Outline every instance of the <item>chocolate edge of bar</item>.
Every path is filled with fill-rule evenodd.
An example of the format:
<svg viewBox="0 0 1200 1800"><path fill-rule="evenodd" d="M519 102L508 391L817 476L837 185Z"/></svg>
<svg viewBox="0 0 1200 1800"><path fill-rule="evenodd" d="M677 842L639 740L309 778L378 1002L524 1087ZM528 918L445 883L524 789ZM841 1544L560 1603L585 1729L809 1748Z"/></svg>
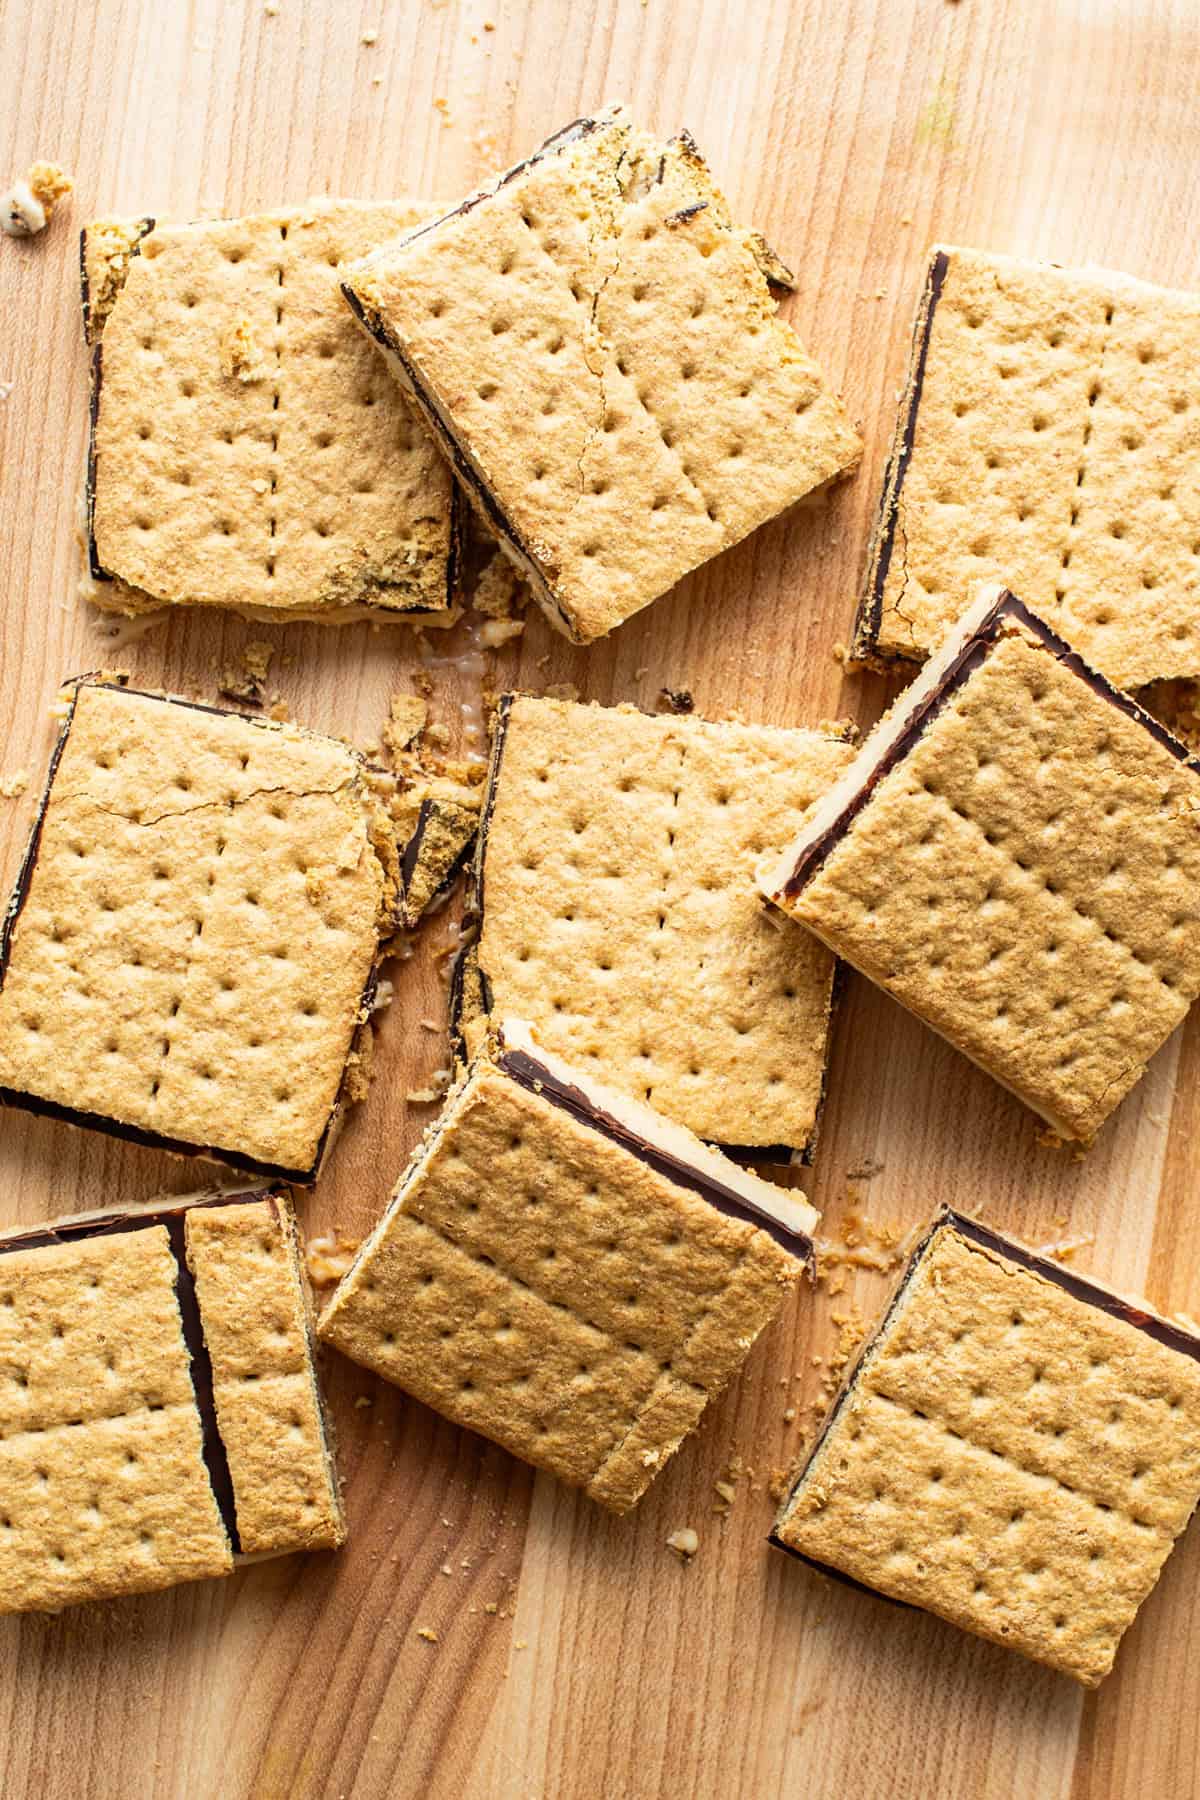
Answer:
<svg viewBox="0 0 1200 1800"><path fill-rule="evenodd" d="M449 1006L451 1038L461 1056L465 1050L463 1020L465 1004L465 960L469 949L481 940L484 915L485 862L489 829L495 806L500 766L507 738L509 716L517 696L515 692L505 692L499 696L496 705L487 783L475 840L464 913L464 925L470 924L474 935L463 942L451 975ZM480 963L477 969L484 992L490 1003L491 987Z"/></svg>
<svg viewBox="0 0 1200 1800"><path fill-rule="evenodd" d="M97 1215L40 1227L0 1240L0 1255L105 1236L123 1235L160 1226L165 1229L176 1269L175 1292L180 1315L181 1330L189 1360L189 1374L201 1427L202 1456L217 1508L234 1557L241 1555L234 1484L217 1416L212 1365L193 1274L186 1255L186 1217L191 1211L241 1203L262 1202L272 1204L278 1216L282 1196L276 1187L240 1193L230 1192L172 1205Z"/></svg>
<svg viewBox="0 0 1200 1800"><path fill-rule="evenodd" d="M911 376L908 387L906 416L893 444L885 470L875 533L869 549L869 566L851 636L855 655L878 654L877 642L882 620L883 596L893 554L901 494L915 446L915 437L935 312L942 293L949 267L949 254L939 248L931 259L916 319L910 355Z"/></svg>
<svg viewBox="0 0 1200 1800"><path fill-rule="evenodd" d="M563 1080L528 1051L502 1045L495 1055L495 1067L528 1092L539 1095L677 1185L691 1191L722 1213L764 1230L785 1250L811 1266L813 1244L806 1232L793 1231L766 1212L760 1212L751 1201L670 1150L650 1142L612 1114L597 1106L583 1090Z"/></svg>
<svg viewBox="0 0 1200 1800"><path fill-rule="evenodd" d="M421 913L414 916L407 909L407 892L419 863L424 839L430 821L438 809L438 801L428 798L421 802L415 827L405 846L400 862L401 882L405 897L405 927L411 930L434 904L450 892L472 850L474 834L467 839L453 859L446 873L431 894Z"/></svg>
<svg viewBox="0 0 1200 1800"><path fill-rule="evenodd" d="M308 1187L316 1182L330 1148L334 1131L345 1109L345 1093L355 1034L352 1030L339 1086L308 1168L301 1170L265 1162L240 1153L179 1139L101 1114L82 1111L31 1093L0 1086L0 1107L12 1108L171 1154L214 1160L242 1174ZM0 992L4 984L17 924L32 885L44 822L52 795L53 785L73 722L78 691L82 687L110 688L142 698L233 719L270 731L274 722L238 710L129 686L127 682L103 682L92 676L82 676L62 684L74 688L69 710L56 740L14 887L0 922ZM365 1023L378 986L380 959L377 950L355 1017ZM358 750L348 747L364 769L369 766Z"/></svg>
<svg viewBox="0 0 1200 1800"><path fill-rule="evenodd" d="M1179 761L1200 775L1200 760L1160 722L1085 661L1051 626L1009 590L1003 588L987 614L964 644L935 687L905 723L895 739L828 828L802 852L780 892L785 899L797 896L873 797L876 787L900 764L961 686L969 680L996 646L1002 622L1009 617L1033 633L1050 653L1100 697L1142 727Z"/></svg>

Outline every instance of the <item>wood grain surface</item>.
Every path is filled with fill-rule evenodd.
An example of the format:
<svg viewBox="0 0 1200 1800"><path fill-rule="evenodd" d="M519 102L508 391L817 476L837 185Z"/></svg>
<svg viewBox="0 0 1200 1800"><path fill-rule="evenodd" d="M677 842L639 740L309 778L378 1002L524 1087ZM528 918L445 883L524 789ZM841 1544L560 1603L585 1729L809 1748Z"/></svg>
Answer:
<svg viewBox="0 0 1200 1800"><path fill-rule="evenodd" d="M212 697L216 667L256 637L277 645L272 683L303 722L376 739L392 692L429 670L443 718L469 740L482 681L468 646L389 629L276 629L178 614L125 643L79 600L77 526L87 407L75 275L77 226L96 212L234 213L318 194L455 197L581 111L621 96L662 132L689 125L734 201L799 273L786 310L861 420L868 448L858 480L759 533L589 652L571 650L535 618L518 645L486 658L485 685L574 683L585 696L653 705L663 683L692 688L700 711L790 723L879 713L884 683L844 677L833 648L847 637L926 244L935 237L1068 261L1095 261L1178 286L1198 285L1200 16L1191 0L428 0L0 0L0 184L38 156L60 159L78 180L71 211L39 240L0 248L0 521L0 777L30 772L30 790L0 804L0 880L10 883L53 732L49 709L61 677L94 665L126 666L138 680ZM1175 1797L1200 1788L1200 1531L1180 1545L1102 1689L1093 1694L932 1620L832 1586L767 1549L770 1476L798 1452L840 1331L877 1309L885 1277L851 1269L843 1292L801 1293L634 1516L618 1522L344 1363L330 1362L352 1531L338 1558L288 1559L158 1597L0 1625L0 1792L5 1799L413 1795L611 1800L627 1796ZM905 1228L944 1198L1039 1242L1083 1237L1076 1262L1173 1310L1200 1312L1200 1030L1194 1015L1083 1161L1041 1147L1017 1103L881 996L852 978L837 1023L825 1130L809 1188L834 1238L852 1212ZM454 932L449 913L426 929L381 1023L378 1080L304 1212L308 1229L359 1235L375 1217L429 1111L404 1100L445 1058L439 954ZM24 1220L196 1186L197 1170L146 1151L6 1113L0 1117L0 1220ZM664 1544L687 1524L701 1540L687 1567ZM715 1488L733 1462L735 1497L725 1517Z"/></svg>

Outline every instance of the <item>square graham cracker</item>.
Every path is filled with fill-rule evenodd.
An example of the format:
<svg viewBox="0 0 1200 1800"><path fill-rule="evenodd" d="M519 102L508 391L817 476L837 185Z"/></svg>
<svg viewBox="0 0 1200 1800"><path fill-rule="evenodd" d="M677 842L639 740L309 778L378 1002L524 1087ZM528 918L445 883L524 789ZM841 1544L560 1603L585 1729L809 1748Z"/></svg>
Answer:
<svg viewBox="0 0 1200 1800"><path fill-rule="evenodd" d="M1133 1086L1200 990L1200 765L1164 728L1100 675L1011 593L984 589L919 676L866 741L855 761L763 882L767 896L999 1080L1066 1139L1086 1143Z"/></svg>
<svg viewBox="0 0 1200 1800"><path fill-rule="evenodd" d="M966 1217L944 1211L916 1250L889 1307L842 1389L781 1510L772 1541L817 1566L917 1606L1094 1686L1110 1671L1116 1650L1200 1497L1200 1337Z"/></svg>
<svg viewBox="0 0 1200 1800"><path fill-rule="evenodd" d="M967 249L939 246L933 250L915 327L909 372L871 546L854 639L854 654L868 661L925 656L961 611L963 594L979 579L1003 579L1043 613L1093 665L1121 687L1137 687L1161 678L1200 673L1200 294L1166 290L1115 272L1065 269Z"/></svg>
<svg viewBox="0 0 1200 1800"><path fill-rule="evenodd" d="M283 1190L156 1201L145 1209L95 1214L4 1234L0 1244L0 1612L43 1611L228 1573L239 1555L335 1546L345 1537L337 1481L324 1436L307 1337L307 1303L289 1203ZM257 1316L235 1319L251 1300Z"/></svg>
<svg viewBox="0 0 1200 1800"><path fill-rule="evenodd" d="M346 271L343 291L439 439L458 476L555 626L577 643L600 638L697 567L813 490L856 466L862 449L840 403L790 327L778 318L767 281L786 274L757 235L736 226L695 144L686 133L663 143L638 129L618 106L576 122L452 212Z"/></svg>
<svg viewBox="0 0 1200 1800"><path fill-rule="evenodd" d="M817 1215L802 1198L761 1181L651 1111L603 1087L534 1043L526 1027L508 1022L461 1079L409 1165L393 1200L319 1319L318 1335L454 1421L479 1432L619 1513L631 1507L733 1375L809 1259Z"/></svg>
<svg viewBox="0 0 1200 1800"><path fill-rule="evenodd" d="M452 480L428 433L357 332L338 291L341 264L437 213L429 204L326 200L245 218L173 225L147 220L99 220L84 230L81 247L85 335L92 346L92 414L88 482L91 597L103 609L134 614L172 605L226 607L251 617L339 622L363 618L444 622L456 597L457 543Z"/></svg>
<svg viewBox="0 0 1200 1800"><path fill-rule="evenodd" d="M487 1008L529 1020L543 1045L729 1150L765 1161L808 1157L815 1136L824 1081L835 960L813 939L783 930L762 912L754 881L757 862L786 844L796 817L822 796L854 757L844 728L780 728L508 695L499 704L476 865L475 908L480 916L477 962Z"/></svg>
<svg viewBox="0 0 1200 1800"><path fill-rule="evenodd" d="M211 1156L245 1172L311 1183L334 1136L358 1032L365 1031L382 933L391 930L395 906L394 852L362 758L337 740L209 707L85 679L75 686L0 939L0 1101L175 1152Z"/></svg>

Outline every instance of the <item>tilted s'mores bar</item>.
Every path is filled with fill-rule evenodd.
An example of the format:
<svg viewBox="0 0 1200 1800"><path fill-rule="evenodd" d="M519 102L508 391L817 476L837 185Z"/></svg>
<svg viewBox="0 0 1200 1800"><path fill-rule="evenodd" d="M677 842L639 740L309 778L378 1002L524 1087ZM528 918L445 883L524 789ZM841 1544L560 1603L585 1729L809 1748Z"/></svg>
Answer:
<svg viewBox="0 0 1200 1800"><path fill-rule="evenodd" d="M854 756L844 728L788 729L507 695L500 701L477 857L475 905L481 916L477 958L481 1004L498 1017L525 1017L545 1046L586 1068L594 1077L655 1106L704 1138L763 1160L783 1160L812 1147L823 1087L834 960L813 938L781 930L763 912L754 882L761 855L784 845L796 819L825 792ZM478 1043L483 1024L471 1026L462 1008L469 1042Z"/></svg>
<svg viewBox="0 0 1200 1800"><path fill-rule="evenodd" d="M1162 289L1121 274L1093 269L1070 270L965 248L934 249L915 327L909 373L872 543L853 647L862 658L924 657L962 610L964 595L977 580L1004 578L1070 639L1090 663L1125 688L1200 670L1200 294Z"/></svg>
<svg viewBox="0 0 1200 1800"><path fill-rule="evenodd" d="M0 1101L175 1152L213 1156L241 1170L306 1183L313 1181L332 1139L372 994L381 936L395 924L395 849L362 758L338 740L204 706L86 680L76 684L0 939Z"/></svg>
<svg viewBox="0 0 1200 1800"><path fill-rule="evenodd" d="M452 1419L623 1512L635 1502L732 1376L804 1267L817 1215L800 1194L763 1183L651 1110L605 1088L534 1043L525 1028L510 1023L472 1065L415 1155L389 1207L319 1319L319 1336Z"/></svg>
<svg viewBox="0 0 1200 1800"><path fill-rule="evenodd" d="M613 108L565 128L527 160L441 218L345 271L346 297L440 440L457 473L554 625L578 643L599 638L660 595L684 575L831 478L855 468L862 448L839 402L789 326L778 319L767 281L787 275L756 235L738 227L689 135L662 142L637 129L623 109Z"/></svg>
<svg viewBox="0 0 1200 1800"><path fill-rule="evenodd" d="M814 811L762 885L767 896L993 1075L1067 1139L1087 1142L1136 1082L1200 989L1200 766L1162 726L1095 672L1035 614L1007 591L984 591L866 742L846 773Z"/></svg>
<svg viewBox="0 0 1200 1800"><path fill-rule="evenodd" d="M96 1214L0 1235L0 1457L0 1612L47 1610L229 1573L237 1557L336 1547L346 1536L337 1479L313 1364L307 1292L290 1205L283 1190L164 1201L141 1210Z"/></svg>
<svg viewBox="0 0 1200 1800"><path fill-rule="evenodd" d="M437 214L430 204L322 200L246 218L171 225L149 220L99 220L84 231L81 246L85 334L92 349L92 418L88 485L91 597L102 608L133 614L168 605L218 606L273 620L447 619L456 594L456 549L452 480L427 431L356 331L339 292L339 268L374 245Z"/></svg>
<svg viewBox="0 0 1200 1800"><path fill-rule="evenodd" d="M1109 1289L948 1210L934 1222L819 1434L777 1520L773 1541L786 1550L1095 1685L1109 1672L1118 1646L1200 1498L1200 1338Z"/></svg>

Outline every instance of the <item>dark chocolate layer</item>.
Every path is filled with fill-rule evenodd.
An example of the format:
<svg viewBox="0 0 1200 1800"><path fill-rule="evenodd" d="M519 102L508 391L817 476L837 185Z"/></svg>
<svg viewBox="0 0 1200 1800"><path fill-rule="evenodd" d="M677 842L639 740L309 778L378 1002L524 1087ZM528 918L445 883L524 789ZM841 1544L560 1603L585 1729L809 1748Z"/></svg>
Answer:
<svg viewBox="0 0 1200 1800"><path fill-rule="evenodd" d="M431 799L421 801L416 825L400 859L401 886L406 897L421 857L424 841L430 822L438 812L438 801ZM470 837L463 845L429 899L425 911L450 892L470 853L474 839ZM416 924L416 919L409 919L408 924Z"/></svg>
<svg viewBox="0 0 1200 1800"><path fill-rule="evenodd" d="M646 1139L614 1115L596 1106L581 1088L563 1081L533 1054L518 1048L502 1048L495 1058L498 1068L526 1091L540 1095L674 1183L698 1195L718 1211L767 1231L784 1249L808 1262L812 1256L812 1242L806 1233L791 1231L771 1214L759 1210L749 1199L670 1151Z"/></svg>
<svg viewBox="0 0 1200 1800"><path fill-rule="evenodd" d="M217 1419L212 1368L194 1278L186 1257L186 1214L194 1209L270 1199L278 1208L279 1195L261 1190L243 1194L224 1194L185 1205L95 1215L30 1229L0 1239L0 1255L103 1236L122 1235L159 1226L165 1228L176 1267L176 1294L180 1312L182 1331L189 1357L190 1374L202 1431L202 1453L212 1489L234 1556L241 1552L235 1493L227 1455Z"/></svg>
<svg viewBox="0 0 1200 1800"><path fill-rule="evenodd" d="M1003 590L975 632L967 639L929 696L917 707L889 749L829 827L802 852L782 890L784 898L793 898L800 893L872 798L876 787L907 755L932 722L983 663L998 643L1005 620L1014 620L1037 637L1049 652L1096 694L1138 724L1178 760L1200 775L1200 762L1166 727L1088 664L1059 634L1008 590Z"/></svg>
<svg viewBox="0 0 1200 1800"><path fill-rule="evenodd" d="M10 1107L86 1129L97 1130L121 1140L183 1156L202 1157L220 1162L244 1175L309 1187L316 1181L344 1104L345 1072L342 1083L320 1138L311 1167L297 1170L263 1161L213 1145L202 1145L6 1087L0 1087L0 1107ZM71 704L52 752L47 775L12 894L0 928L0 991L6 978L16 926L32 884L46 814L52 797L53 784L74 718L75 700L80 687L118 685L122 691L151 700L219 716L235 717L266 731L272 729L270 721L233 709L129 687L126 683L104 683L87 676L76 679ZM368 1017L378 984L378 968L370 970L359 1010L360 1017Z"/></svg>
<svg viewBox="0 0 1200 1800"><path fill-rule="evenodd" d="M930 263L917 320L917 333L910 358L911 375L906 417L885 471L877 532L872 547L872 560L854 629L855 653L875 652L882 616L883 596L892 560L902 487L912 458L935 310L943 289L948 269L947 253L938 250Z"/></svg>

